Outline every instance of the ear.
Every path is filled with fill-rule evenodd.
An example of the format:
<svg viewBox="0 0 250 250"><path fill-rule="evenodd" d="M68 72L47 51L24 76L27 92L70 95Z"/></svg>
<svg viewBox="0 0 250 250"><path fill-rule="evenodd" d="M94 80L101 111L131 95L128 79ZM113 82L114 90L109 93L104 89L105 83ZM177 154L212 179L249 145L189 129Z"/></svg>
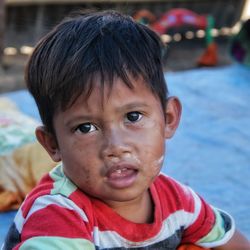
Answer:
<svg viewBox="0 0 250 250"><path fill-rule="evenodd" d="M36 133L36 137L39 142L45 149L48 153L52 159L53 161L57 162L61 161L60 150L59 150L57 142L55 136L48 132L44 126L39 126L38 128L37 126L35 133Z"/></svg>
<svg viewBox="0 0 250 250"><path fill-rule="evenodd" d="M176 97L169 97L166 102L166 106L165 110L166 114L165 135L166 140L167 139L171 138L174 134L179 124L181 115L182 107L180 102L178 98Z"/></svg>

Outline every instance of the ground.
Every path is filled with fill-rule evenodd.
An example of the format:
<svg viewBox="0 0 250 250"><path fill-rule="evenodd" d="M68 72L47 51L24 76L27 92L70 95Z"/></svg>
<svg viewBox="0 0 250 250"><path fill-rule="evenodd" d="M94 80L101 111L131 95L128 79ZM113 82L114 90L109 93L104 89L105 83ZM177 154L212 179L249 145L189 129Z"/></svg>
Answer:
<svg viewBox="0 0 250 250"><path fill-rule="evenodd" d="M198 59L204 51L205 47L205 42L202 40L186 40L179 42L175 42L169 43L167 53L164 60L165 62L165 71L178 71L192 69L197 67L197 61ZM4 56L3 61L3 66L0 70L0 93L12 91L25 88L24 77L24 71L28 58L29 57L25 55L20 54L13 56ZM224 38L217 41L218 49L218 65L216 66L226 65L231 63L231 59L228 52L229 40Z"/></svg>

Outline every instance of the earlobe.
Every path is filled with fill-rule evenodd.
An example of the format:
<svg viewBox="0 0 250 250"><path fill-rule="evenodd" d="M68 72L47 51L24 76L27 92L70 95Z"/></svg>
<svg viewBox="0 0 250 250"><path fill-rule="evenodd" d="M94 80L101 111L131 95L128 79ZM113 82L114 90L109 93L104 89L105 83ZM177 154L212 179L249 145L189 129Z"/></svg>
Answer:
<svg viewBox="0 0 250 250"><path fill-rule="evenodd" d="M39 142L45 149L48 153L52 159L53 161L57 162L61 161L60 151L59 150L55 136L48 132L44 126L40 126L36 128L36 137Z"/></svg>
<svg viewBox="0 0 250 250"><path fill-rule="evenodd" d="M180 102L178 98L176 97L169 97L166 103L166 110L165 108L166 116L165 133L165 137L166 139L171 138L174 134L179 124L181 116L182 107Z"/></svg>

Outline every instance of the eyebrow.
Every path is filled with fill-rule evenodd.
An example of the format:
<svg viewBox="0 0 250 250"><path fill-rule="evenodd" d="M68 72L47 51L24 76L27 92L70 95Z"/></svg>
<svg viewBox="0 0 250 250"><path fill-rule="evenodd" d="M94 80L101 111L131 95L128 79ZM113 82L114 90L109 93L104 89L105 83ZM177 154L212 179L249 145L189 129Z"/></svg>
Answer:
<svg viewBox="0 0 250 250"><path fill-rule="evenodd" d="M134 103L125 104L124 106L116 108L116 111L119 112L126 110L129 110L141 108L146 108L150 106L146 103L138 102L132 102Z"/></svg>
<svg viewBox="0 0 250 250"><path fill-rule="evenodd" d="M115 108L115 112L119 113L121 112L125 112L129 110L139 109L142 108L147 108L151 106L146 103L140 102L132 102L134 103L125 104L124 106ZM65 125L67 126L71 126L72 123L74 123L79 120L84 120L89 121L87 120L91 120L96 116L85 114L87 115L81 115L74 117L68 121L66 121Z"/></svg>
<svg viewBox="0 0 250 250"><path fill-rule="evenodd" d="M93 116L87 115L80 115L75 117L74 117L69 120L65 122L65 126L72 126L73 124L78 122L79 121L87 120L86 121L86 122L93 119Z"/></svg>

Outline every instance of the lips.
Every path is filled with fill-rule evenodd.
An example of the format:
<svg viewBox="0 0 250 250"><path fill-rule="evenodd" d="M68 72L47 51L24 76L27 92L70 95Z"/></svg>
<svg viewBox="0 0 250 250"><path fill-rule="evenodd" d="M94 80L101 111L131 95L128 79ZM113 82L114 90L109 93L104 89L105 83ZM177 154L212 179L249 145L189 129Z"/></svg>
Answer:
<svg viewBox="0 0 250 250"><path fill-rule="evenodd" d="M119 165L112 166L108 171L106 177L107 177L107 181L113 188L117 188L121 189L122 188L126 188L132 185L136 180L137 174L138 174L138 170L135 166L127 164L117 164Z"/></svg>

